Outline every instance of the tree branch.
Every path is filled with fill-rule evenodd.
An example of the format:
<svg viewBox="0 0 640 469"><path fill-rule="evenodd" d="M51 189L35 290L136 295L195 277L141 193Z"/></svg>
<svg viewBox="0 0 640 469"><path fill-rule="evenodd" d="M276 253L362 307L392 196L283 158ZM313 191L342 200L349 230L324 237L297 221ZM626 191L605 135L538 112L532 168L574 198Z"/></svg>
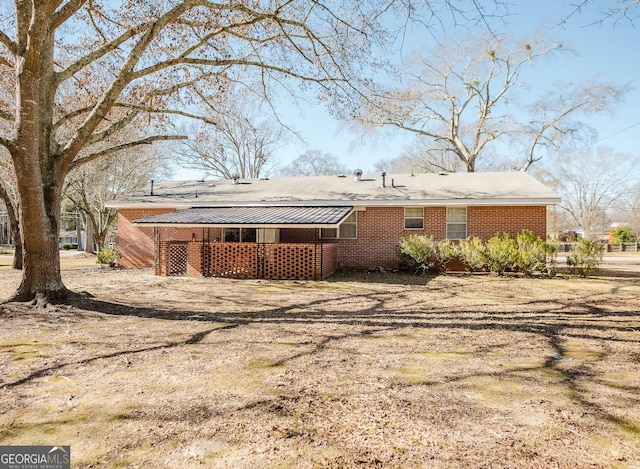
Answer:
<svg viewBox="0 0 640 469"><path fill-rule="evenodd" d="M159 136L152 136L139 140L119 145L102 150L77 159L72 162L69 169L72 170L77 168L98 158L121 151L143 145L151 144L157 141L182 140L188 139L188 136L173 136L161 135Z"/></svg>
<svg viewBox="0 0 640 469"><path fill-rule="evenodd" d="M122 118L116 121L110 125L104 130L100 132L94 133L87 141L87 145L96 144L94 143L100 142L113 135L117 132L123 129L132 122L135 117L139 114L139 110L134 110L128 113Z"/></svg>
<svg viewBox="0 0 640 469"><path fill-rule="evenodd" d="M74 14L85 4L87 0L69 0L69 2L61 8L54 13L51 20L51 25L52 29L56 29L67 20Z"/></svg>
<svg viewBox="0 0 640 469"><path fill-rule="evenodd" d="M13 141L6 138L1 135L0 136L0 146L2 146L7 149L12 154L15 150L15 145Z"/></svg>
<svg viewBox="0 0 640 469"><path fill-rule="evenodd" d="M0 119L4 120L8 122L14 122L15 120L15 116L11 113L2 109L0 109Z"/></svg>
<svg viewBox="0 0 640 469"><path fill-rule="evenodd" d="M9 52L13 55L17 55L17 51L18 49L17 44L13 41L1 30L0 31L0 44L4 45Z"/></svg>
<svg viewBox="0 0 640 469"><path fill-rule="evenodd" d="M127 59L121 67L118 74L80 127L64 147L59 162L64 167L70 167L73 161L97 127L111 109L124 88L132 81L131 76L134 69L151 43L173 19L179 17L192 6L192 2L184 0L148 26L146 30L133 47Z"/></svg>
<svg viewBox="0 0 640 469"><path fill-rule="evenodd" d="M139 27L130 29L92 52L84 56L61 71L56 74L56 86L68 79L80 70L117 48L128 40L138 35L141 31L148 30L151 24L147 23L139 26Z"/></svg>

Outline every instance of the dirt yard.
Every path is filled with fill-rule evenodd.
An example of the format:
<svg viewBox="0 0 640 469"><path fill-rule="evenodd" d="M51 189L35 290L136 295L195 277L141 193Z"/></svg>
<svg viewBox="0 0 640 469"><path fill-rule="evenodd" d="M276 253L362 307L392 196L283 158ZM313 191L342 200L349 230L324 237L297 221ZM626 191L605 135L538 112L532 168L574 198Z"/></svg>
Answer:
<svg viewBox="0 0 640 469"><path fill-rule="evenodd" d="M640 468L640 278L624 276L540 279L500 278L486 275L422 277L394 274L343 274L322 282L262 281L154 277L150 271L117 271L76 265L63 271L67 286L94 296L77 305L34 310L15 304L0 306L0 445L71 444L72 468L118 467L175 468L202 467L377 467ZM18 273L4 269L0 273L0 300L7 298L19 283Z"/></svg>

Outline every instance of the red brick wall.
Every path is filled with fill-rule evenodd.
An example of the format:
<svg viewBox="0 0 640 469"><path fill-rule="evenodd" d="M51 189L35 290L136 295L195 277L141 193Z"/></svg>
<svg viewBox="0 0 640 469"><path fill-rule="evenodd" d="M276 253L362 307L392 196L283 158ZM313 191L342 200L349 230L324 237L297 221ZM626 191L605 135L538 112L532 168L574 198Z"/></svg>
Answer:
<svg viewBox="0 0 640 469"><path fill-rule="evenodd" d="M342 239L333 241L338 245L338 261L339 267L362 269L379 266L390 267L397 267L398 263L396 248L401 238L414 234L432 236L437 240L446 238L446 209L442 207L424 207L424 229L418 229L404 230L404 207L369 207L364 211L358 211L357 216L357 239L350 240Z"/></svg>
<svg viewBox="0 0 640 469"><path fill-rule="evenodd" d="M118 230L117 243L122 255L118 265L126 268L133 267L148 267L153 266L154 260L154 228L138 227L133 225L133 221L147 217L175 211L172 209L165 208L161 209L150 209L120 209L118 212Z"/></svg>
<svg viewBox="0 0 640 469"><path fill-rule="evenodd" d="M338 267L356 268L361 269L382 266L392 268L398 265L396 248L401 238L414 234L433 236L435 240L446 239L446 209L442 207L424 207L424 230L404 230L404 207L368 207L365 211L358 211L357 232L357 239L322 240L322 242L336 245ZM527 228L544 239L546 235L546 206L469 206L467 213L467 236L478 236L485 240L499 233L508 232L514 234ZM161 213L173 211L172 209L148 209L144 210L120 210L119 217L118 244L123 254L121 265L128 267L151 266L154 258L153 229L134 227L131 222L136 219ZM280 229L280 239L281 243L312 243L318 241L319 229ZM203 236L202 228L188 229L161 228L160 233L160 240L201 241ZM204 229L204 238L213 241L221 236L221 230L216 228ZM190 264L189 271L194 270Z"/></svg>
<svg viewBox="0 0 640 469"><path fill-rule="evenodd" d="M321 264L320 277L325 278L332 274L336 271L337 267L337 246L334 244L329 244L325 243L322 244L321 259Z"/></svg>
<svg viewBox="0 0 640 469"><path fill-rule="evenodd" d="M363 269L379 266L393 268L398 266L396 248L401 238L414 234L433 236L436 241L446 239L446 207L424 207L424 230L404 230L404 207L369 207L364 211L358 212L357 239L351 240L344 239L329 241L338 244L338 263L340 267ZM543 239L546 235L546 207L542 206L469 206L467 212L467 236L477 236L486 240L498 233L506 232L514 234L528 228Z"/></svg>
<svg viewBox="0 0 640 469"><path fill-rule="evenodd" d="M468 236L477 236L485 240L490 238L497 234L505 233L515 234L525 229L531 230L537 236L543 239L546 239L546 206L470 206L467 210L468 227L467 225Z"/></svg>
<svg viewBox="0 0 640 469"><path fill-rule="evenodd" d="M281 228L280 231L280 243L314 243L318 241L319 229L315 228L301 228L297 229L293 228Z"/></svg>

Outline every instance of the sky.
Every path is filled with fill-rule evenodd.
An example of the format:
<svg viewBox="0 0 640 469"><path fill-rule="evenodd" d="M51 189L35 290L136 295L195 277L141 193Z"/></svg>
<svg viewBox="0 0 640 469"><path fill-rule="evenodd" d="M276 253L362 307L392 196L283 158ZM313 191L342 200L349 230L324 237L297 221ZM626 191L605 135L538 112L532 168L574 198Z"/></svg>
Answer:
<svg viewBox="0 0 640 469"><path fill-rule="evenodd" d="M625 18L617 22L607 21L601 24L592 23L603 16L600 10L611 4L609 0L595 2L580 13L572 16L564 25L560 21L574 10L575 0L511 0L510 5L510 16L506 18L507 25L500 23L491 26L498 33L505 33L521 39L539 32L575 50L575 54L567 54L540 62L526 73L526 83L532 96L540 95L556 82L577 82L595 77L629 87L625 100L608 114L582 119L599 133L594 146L605 145L634 156L640 156L640 63L638 49L640 42L640 30ZM350 169L360 168L367 172L373 171L376 162L398 156L414 138L412 133L397 131L391 133L387 131L369 137L365 140L329 115L321 105L310 103L296 106L283 102L279 109L280 119L294 127L303 138L304 142L296 140L279 150L276 157L280 165L286 165L306 150L314 149L333 154ZM411 49L420 50L430 47L428 35L421 33L406 40L407 56ZM202 172L179 170L174 173L174 179L203 178Z"/></svg>

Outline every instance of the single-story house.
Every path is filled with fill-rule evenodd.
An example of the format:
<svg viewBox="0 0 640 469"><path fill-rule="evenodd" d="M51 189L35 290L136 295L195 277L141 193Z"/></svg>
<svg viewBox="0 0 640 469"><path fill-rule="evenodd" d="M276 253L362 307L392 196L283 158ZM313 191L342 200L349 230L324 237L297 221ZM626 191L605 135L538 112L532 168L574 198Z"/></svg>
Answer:
<svg viewBox="0 0 640 469"><path fill-rule="evenodd" d="M545 239L547 207L561 202L558 195L526 173L520 172L361 175L358 170L352 175L236 180L151 182L151 188L121 198L109 205L118 209L118 243L122 256L120 264L125 267L155 266L157 275L196 275L247 278L322 279L340 268L365 269L373 267L397 268L399 263L396 248L401 239L411 234L424 234L438 240L458 240L476 236L486 240L498 233L516 233L526 229Z"/></svg>

